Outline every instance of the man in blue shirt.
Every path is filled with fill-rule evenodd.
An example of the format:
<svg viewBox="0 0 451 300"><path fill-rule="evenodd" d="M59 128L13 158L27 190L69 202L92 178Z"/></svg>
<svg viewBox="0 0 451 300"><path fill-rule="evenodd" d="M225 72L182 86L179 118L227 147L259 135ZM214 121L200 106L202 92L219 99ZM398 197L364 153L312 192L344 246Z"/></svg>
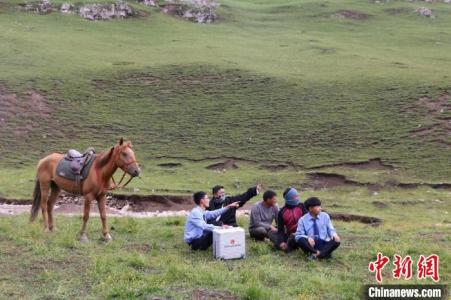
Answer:
<svg viewBox="0 0 451 300"><path fill-rule="evenodd" d="M304 202L305 207L309 213L300 218L298 222L297 230L295 234L295 238L296 244L307 254L311 254L307 257L311 260L315 260L318 258L330 258L331 253L340 246L340 238L337 234L331 222L330 217L327 213L321 211L321 203L319 199L315 197L311 197Z"/></svg>
<svg viewBox="0 0 451 300"><path fill-rule="evenodd" d="M230 204L225 207L212 211L206 211L206 209L209 205L210 200L207 194L201 191L194 194L193 197L197 206L193 208L189 215L185 225L184 238L185 242L189 244L193 250L205 250L212 245L212 230L216 228L222 228L211 224L207 224L206 221L213 219L219 216L230 208L238 208L240 203L236 202ZM226 224L222 227L228 227Z"/></svg>

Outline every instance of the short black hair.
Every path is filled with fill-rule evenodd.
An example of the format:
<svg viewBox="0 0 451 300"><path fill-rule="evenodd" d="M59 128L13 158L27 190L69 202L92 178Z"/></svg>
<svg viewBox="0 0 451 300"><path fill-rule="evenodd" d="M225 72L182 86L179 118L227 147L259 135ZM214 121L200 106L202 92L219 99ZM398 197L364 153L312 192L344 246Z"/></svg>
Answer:
<svg viewBox="0 0 451 300"><path fill-rule="evenodd" d="M285 197L288 192L292 189L292 187L288 187L288 189L287 187L283 193L283 197Z"/></svg>
<svg viewBox="0 0 451 300"><path fill-rule="evenodd" d="M200 201L205 197L206 193L202 191L200 191L193 194L193 199L197 206L198 204L199 206Z"/></svg>
<svg viewBox="0 0 451 300"><path fill-rule="evenodd" d="M308 211L310 207L319 206L321 205L321 201L316 197L309 197L304 203L305 208L306 208Z"/></svg>
<svg viewBox="0 0 451 300"><path fill-rule="evenodd" d="M224 187L220 185L217 185L212 188L212 193L213 195L217 193L219 190L224 188Z"/></svg>
<svg viewBox="0 0 451 300"><path fill-rule="evenodd" d="M275 192L271 190L267 190L263 195L263 200L266 201L271 199L278 194L275 193Z"/></svg>

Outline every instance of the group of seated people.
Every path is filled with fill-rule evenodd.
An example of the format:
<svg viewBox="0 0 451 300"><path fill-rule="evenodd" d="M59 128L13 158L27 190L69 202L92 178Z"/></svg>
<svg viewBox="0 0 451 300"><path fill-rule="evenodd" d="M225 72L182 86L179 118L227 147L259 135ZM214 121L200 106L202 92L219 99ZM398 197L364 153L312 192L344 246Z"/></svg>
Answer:
<svg viewBox="0 0 451 300"><path fill-rule="evenodd" d="M267 190L263 195L263 200L253 205L250 215L249 233L252 238L258 241L270 240L276 248L288 252L301 248L307 256L311 260L330 258L333 251L339 247L340 239L333 226L329 215L322 211L320 199L312 197L301 203L298 191L291 187L285 190L283 194L285 204L280 210L277 204L277 194L271 190ZM212 231L216 228L226 228L232 226L238 226L236 220L236 210L241 207L249 200L261 192L261 184L249 189L241 195L225 197L224 186L213 186L213 199L210 200L208 195L202 191L195 193L193 197L196 206L190 213L185 224L184 239L193 250L207 250L212 244Z"/></svg>

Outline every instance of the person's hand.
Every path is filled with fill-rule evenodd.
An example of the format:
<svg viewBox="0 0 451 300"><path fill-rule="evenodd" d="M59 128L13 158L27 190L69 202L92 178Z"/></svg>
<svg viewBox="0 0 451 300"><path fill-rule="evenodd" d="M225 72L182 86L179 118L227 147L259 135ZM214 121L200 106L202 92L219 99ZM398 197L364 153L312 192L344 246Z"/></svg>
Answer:
<svg viewBox="0 0 451 300"><path fill-rule="evenodd" d="M261 183L258 183L256 186L256 190L257 194L261 194L260 193L262 189L262 187Z"/></svg>
<svg viewBox="0 0 451 300"><path fill-rule="evenodd" d="M280 249L282 250L286 250L288 246L287 243L284 242L280 244Z"/></svg>
<svg viewBox="0 0 451 300"><path fill-rule="evenodd" d="M223 224L222 227L224 229L230 228L230 226L225 224Z"/></svg>
<svg viewBox="0 0 451 300"><path fill-rule="evenodd" d="M279 230L277 228L272 225L271 226L271 230L272 232L276 232Z"/></svg>
<svg viewBox="0 0 451 300"><path fill-rule="evenodd" d="M315 241L311 238L309 236L308 241L311 247L314 247L315 245Z"/></svg>
<svg viewBox="0 0 451 300"><path fill-rule="evenodd" d="M332 237L332 239L336 242L340 242L341 239L340 238L337 234L334 234Z"/></svg>
<svg viewBox="0 0 451 300"><path fill-rule="evenodd" d="M226 206L228 208L238 208L239 206L239 202L234 202Z"/></svg>

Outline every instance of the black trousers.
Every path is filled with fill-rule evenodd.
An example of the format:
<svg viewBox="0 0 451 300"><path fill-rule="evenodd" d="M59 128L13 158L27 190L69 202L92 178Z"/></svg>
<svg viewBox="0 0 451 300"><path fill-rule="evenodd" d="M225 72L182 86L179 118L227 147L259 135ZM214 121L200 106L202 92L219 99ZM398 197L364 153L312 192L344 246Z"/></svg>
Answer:
<svg viewBox="0 0 451 300"><path fill-rule="evenodd" d="M191 246L192 250L205 250L209 248L212 244L212 237L213 235L211 231L204 231L202 236L196 239L192 240L190 244L189 245Z"/></svg>
<svg viewBox="0 0 451 300"><path fill-rule="evenodd" d="M296 242L299 247L307 254L311 254L311 253L315 254L318 251L320 251L318 258L326 258L330 257L331 253L340 246L340 242L337 242L333 240L328 241L320 240L315 241L315 247L312 247L309 243L307 238L303 237L296 241Z"/></svg>
<svg viewBox="0 0 451 300"><path fill-rule="evenodd" d="M289 252L298 248L299 247L296 242L293 234L289 235L285 233L273 232L269 232L268 234L269 238L273 243L275 248L279 249L280 251L280 244L283 243L287 243L288 247L285 251Z"/></svg>

